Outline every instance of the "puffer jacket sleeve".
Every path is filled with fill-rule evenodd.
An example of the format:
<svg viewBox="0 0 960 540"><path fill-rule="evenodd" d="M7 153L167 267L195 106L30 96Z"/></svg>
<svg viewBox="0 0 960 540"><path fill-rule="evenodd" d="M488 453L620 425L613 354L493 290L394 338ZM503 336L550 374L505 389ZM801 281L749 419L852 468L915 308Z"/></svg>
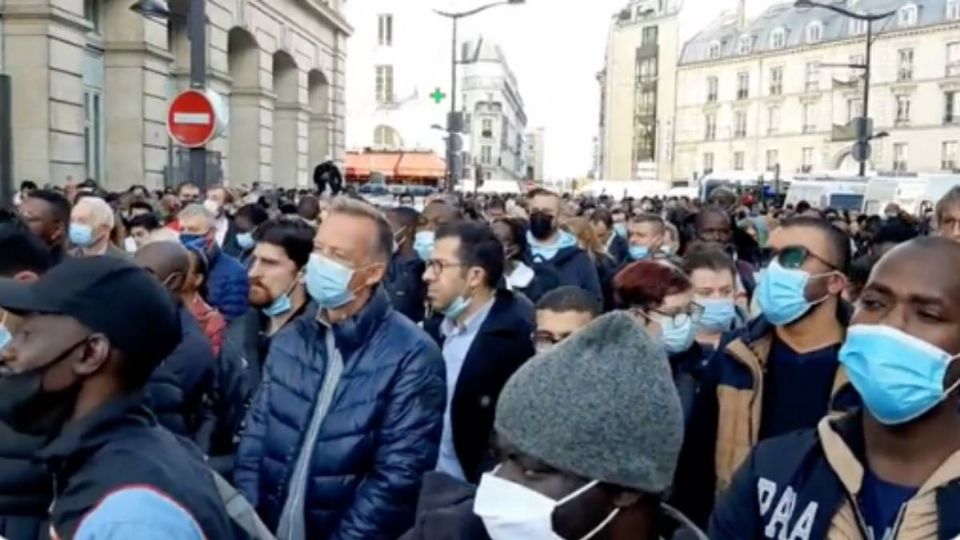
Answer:
<svg viewBox="0 0 960 540"><path fill-rule="evenodd" d="M243 271L243 267L238 265L225 275L220 294L221 298L220 305L221 311L225 319L229 322L239 317L245 313L249 307L248 300L248 280L246 275Z"/></svg>
<svg viewBox="0 0 960 540"><path fill-rule="evenodd" d="M267 425L266 420L268 412L270 388L269 376L265 375L264 381L256 395L247 416L245 428L238 444L235 467L233 473L234 485L256 509L259 499L259 485L260 465L262 461L264 452L264 439Z"/></svg>
<svg viewBox="0 0 960 540"><path fill-rule="evenodd" d="M397 538L413 525L417 498L423 475L436 466L443 423L446 388L443 359L438 347L425 339L416 344L417 350L411 353L390 392L381 427L376 437L380 444L375 456L371 474L361 484L350 510L343 517L331 540L363 539L368 540Z"/></svg>

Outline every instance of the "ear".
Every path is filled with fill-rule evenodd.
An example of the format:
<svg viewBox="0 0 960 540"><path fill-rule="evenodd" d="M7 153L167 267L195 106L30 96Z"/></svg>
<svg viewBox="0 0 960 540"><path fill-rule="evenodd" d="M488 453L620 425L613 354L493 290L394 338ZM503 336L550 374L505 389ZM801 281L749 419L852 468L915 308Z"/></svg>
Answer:
<svg viewBox="0 0 960 540"><path fill-rule="evenodd" d="M386 263L375 263L366 270L366 276L363 280L363 287L373 287L384 280L386 269Z"/></svg>
<svg viewBox="0 0 960 540"><path fill-rule="evenodd" d="M169 290L175 293L178 293L182 291L186 282L186 275L182 272L174 272L167 277L164 281L164 286Z"/></svg>
<svg viewBox="0 0 960 540"><path fill-rule="evenodd" d="M73 364L73 370L75 374L87 376L92 375L99 371L108 360L110 351L110 344L108 339L101 335L91 337L93 338L84 346L84 353L79 360Z"/></svg>
<svg viewBox="0 0 960 540"><path fill-rule="evenodd" d="M31 283L37 281L39 278L38 274L31 271L21 271L14 275L13 278L16 281L26 283Z"/></svg>
<svg viewBox="0 0 960 540"><path fill-rule="evenodd" d="M827 285L829 294L835 296L841 294L846 289L848 282L847 277L838 271L827 278Z"/></svg>

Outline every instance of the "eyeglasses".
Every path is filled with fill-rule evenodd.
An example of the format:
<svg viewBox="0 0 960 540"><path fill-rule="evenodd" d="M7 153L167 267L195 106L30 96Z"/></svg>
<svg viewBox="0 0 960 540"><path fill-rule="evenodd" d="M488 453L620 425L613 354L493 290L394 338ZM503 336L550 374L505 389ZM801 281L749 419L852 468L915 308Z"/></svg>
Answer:
<svg viewBox="0 0 960 540"><path fill-rule="evenodd" d="M458 263L452 263L446 262L442 260L436 259L431 259L426 262L426 269L432 272L437 275L441 274L444 270L448 268L453 268L462 267L465 265Z"/></svg>
<svg viewBox="0 0 960 540"><path fill-rule="evenodd" d="M665 319L671 320L674 325L679 326L683 325L690 321L697 324L701 319L705 309L698 303L691 303L687 308L679 312L673 313L666 313L657 309L636 306L629 308L630 312L636 316L649 320L650 318L647 312L651 312L656 314Z"/></svg>
<svg viewBox="0 0 960 540"><path fill-rule="evenodd" d="M789 269L799 269L805 263L808 258L812 258L822 263L831 269L838 270L837 266L824 258L814 253L802 246L788 246L781 249L769 248L763 248L760 252L760 261L762 266L765 267L775 259L783 267Z"/></svg>

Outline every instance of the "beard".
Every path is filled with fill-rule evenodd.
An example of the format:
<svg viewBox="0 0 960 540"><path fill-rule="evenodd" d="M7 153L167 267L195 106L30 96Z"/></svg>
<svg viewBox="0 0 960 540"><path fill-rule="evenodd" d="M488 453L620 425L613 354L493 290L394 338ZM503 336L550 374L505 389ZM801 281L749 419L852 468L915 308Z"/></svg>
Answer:
<svg viewBox="0 0 960 540"><path fill-rule="evenodd" d="M257 284L251 284L248 299L251 306L258 308L262 308L271 304L274 300L271 296L268 290L261 285Z"/></svg>

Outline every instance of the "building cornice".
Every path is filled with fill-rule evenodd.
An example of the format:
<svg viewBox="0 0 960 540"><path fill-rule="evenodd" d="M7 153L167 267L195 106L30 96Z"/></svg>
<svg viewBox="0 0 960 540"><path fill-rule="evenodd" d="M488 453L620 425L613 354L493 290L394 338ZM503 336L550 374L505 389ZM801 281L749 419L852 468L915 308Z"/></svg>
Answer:
<svg viewBox="0 0 960 540"><path fill-rule="evenodd" d="M689 70L740 63L748 61L760 61L816 50L822 50L854 44L861 44L866 40L864 35L844 37L845 38L785 48L753 52L749 54L729 56L718 58L678 63L677 68L678 72ZM949 21L943 23L892 30L877 34L874 39L879 42L901 37L917 36L938 33L943 31L960 30L960 21Z"/></svg>
<svg viewBox="0 0 960 540"><path fill-rule="evenodd" d="M321 0L299 0L300 3L313 11L323 19L335 27L341 32L349 36L353 34L354 29L347 21L340 12L335 10Z"/></svg>

